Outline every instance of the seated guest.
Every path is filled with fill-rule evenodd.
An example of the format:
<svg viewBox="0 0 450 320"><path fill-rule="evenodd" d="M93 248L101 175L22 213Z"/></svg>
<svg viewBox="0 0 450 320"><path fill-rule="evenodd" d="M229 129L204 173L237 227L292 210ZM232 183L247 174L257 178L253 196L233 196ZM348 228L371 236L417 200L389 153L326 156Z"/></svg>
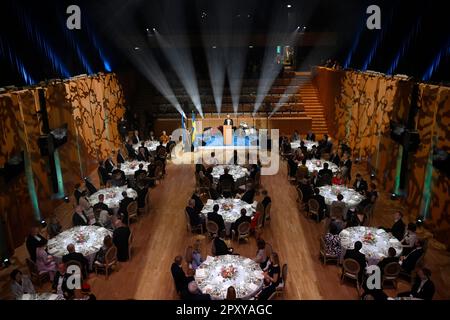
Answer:
<svg viewBox="0 0 450 320"><path fill-rule="evenodd" d="M231 254L233 253L233 248L228 248L228 247L224 240L225 238L225 230L221 230L218 235L214 238L213 243L215 250L215 256L217 256Z"/></svg>
<svg viewBox="0 0 450 320"><path fill-rule="evenodd" d="M421 299L426 300L432 300L433 296L435 292L435 288L434 284L431 279L431 271L427 268L422 268L417 271L417 276L411 289L411 291L401 293L397 296L402 297L408 297Z"/></svg>
<svg viewBox="0 0 450 320"><path fill-rule="evenodd" d="M366 181L362 178L361 174L358 173L357 172L355 181L353 185L353 190L354 188L357 192L364 193L368 190L368 186Z"/></svg>
<svg viewBox="0 0 450 320"><path fill-rule="evenodd" d="M302 139L302 141L300 141L300 145L299 149L300 149L302 154L305 159L308 153L308 150L306 146L305 147L305 143Z"/></svg>
<svg viewBox="0 0 450 320"><path fill-rule="evenodd" d="M192 264L192 269L195 270L199 267L204 260L201 254L201 244L200 240L196 240L198 241L195 241L192 253L192 261L191 266Z"/></svg>
<svg viewBox="0 0 450 320"><path fill-rule="evenodd" d="M171 266L171 273L174 280L175 285L176 289L177 292L180 293L187 288L189 282L193 280L193 277L187 277L182 267L182 263L183 259L182 256L176 256Z"/></svg>
<svg viewBox="0 0 450 320"><path fill-rule="evenodd" d="M294 157L295 156L289 156L288 160L289 176L292 177L296 177L296 175L298 168L298 164L295 162Z"/></svg>
<svg viewBox="0 0 450 320"><path fill-rule="evenodd" d="M85 213L80 205L79 205L75 207L75 211L72 218L72 224L74 227L77 226L84 226L89 225L89 220Z"/></svg>
<svg viewBox="0 0 450 320"><path fill-rule="evenodd" d="M383 275L384 269L389 263L395 262L398 263L400 258L396 257L396 252L395 248L391 247L389 247L388 252L388 256L384 258L377 264L380 269L380 270Z"/></svg>
<svg viewBox="0 0 450 320"><path fill-rule="evenodd" d="M133 146L133 143L131 139L128 139L126 144L126 148L128 155L129 159L134 160L137 158L137 155L135 150Z"/></svg>
<svg viewBox="0 0 450 320"><path fill-rule="evenodd" d="M12 280L11 287L11 291L14 296L16 299L20 299L24 294L35 294L36 292L34 287L29 277L25 275L23 275L21 271L19 269L15 269L11 272L10 276Z"/></svg>
<svg viewBox="0 0 450 320"><path fill-rule="evenodd" d="M260 169L257 164L251 164L249 174L249 178L253 180L254 181L255 181L257 173L261 172L260 171Z"/></svg>
<svg viewBox="0 0 450 320"><path fill-rule="evenodd" d="M311 174L309 181L310 185L314 188L319 187L320 185L320 181L319 177L318 172L317 170L314 170Z"/></svg>
<svg viewBox="0 0 450 320"><path fill-rule="evenodd" d="M87 271L89 268L89 264L87 259L80 253L75 251L75 245L70 243L67 247L68 254L67 254L62 257L62 261L67 264L68 262L73 261L79 262L82 268L81 273L82 271L83 278L87 278Z"/></svg>
<svg viewBox="0 0 450 320"><path fill-rule="evenodd" d="M93 184L90 178L88 177L86 177L85 180L85 185L89 195L95 194L98 190L97 189Z"/></svg>
<svg viewBox="0 0 450 320"><path fill-rule="evenodd" d="M330 223L328 232L324 235L325 249L327 255L331 255L339 257L341 256L341 251L342 251L340 238L339 235L339 231L337 225L334 223Z"/></svg>
<svg viewBox="0 0 450 320"><path fill-rule="evenodd" d="M117 260L121 262L126 262L129 258L129 237L131 233L129 227L124 224L121 219L117 219L115 223L115 228L113 232L113 242L117 249Z"/></svg>
<svg viewBox="0 0 450 320"><path fill-rule="evenodd" d="M161 144L166 144L170 141L169 137L166 133L166 131L162 131L162 133L160 137L159 141L163 143Z"/></svg>
<svg viewBox="0 0 450 320"><path fill-rule="evenodd" d="M359 281L361 282L364 274L365 273L366 263L366 259L364 254L360 252L360 251L362 247L362 242L358 241L357 240L354 244L354 248L355 249L347 250L344 256L344 259L353 259L357 261L360 267L359 277Z"/></svg>
<svg viewBox="0 0 450 320"><path fill-rule="evenodd" d="M400 258L400 263L403 270L407 273L411 273L416 267L416 265L419 259L424 255L424 251L423 247L424 241L420 239L416 239L414 248L409 252L406 255L404 252Z"/></svg>
<svg viewBox="0 0 450 320"><path fill-rule="evenodd" d="M138 144L140 141L139 134L138 130L135 130L131 139L132 139L132 143L134 144Z"/></svg>
<svg viewBox="0 0 450 320"><path fill-rule="evenodd" d="M320 194L320 190L319 188L315 188L314 190L314 194L311 198L311 199L315 199L319 204L319 219L322 220L326 212L326 207L325 198L321 195Z"/></svg>
<svg viewBox="0 0 450 320"><path fill-rule="evenodd" d="M312 142L316 141L316 137L314 133L312 131L308 131L308 132L305 138L306 138L307 141L314 141Z"/></svg>
<svg viewBox="0 0 450 320"><path fill-rule="evenodd" d="M203 294L195 281L192 281L188 283L187 291L186 289L181 292L181 296L183 300L194 301L196 301L211 300L211 296L208 294Z"/></svg>
<svg viewBox="0 0 450 320"><path fill-rule="evenodd" d="M113 170L115 166L115 165L111 157L108 157L105 161L104 163L106 171L109 173L111 173Z"/></svg>
<svg viewBox="0 0 450 320"><path fill-rule="evenodd" d="M150 153L147 147L145 147L145 143L143 140L141 143L141 147L140 145L139 150L143 149L144 150L144 154L146 159L149 159L150 155Z"/></svg>
<svg viewBox="0 0 450 320"><path fill-rule="evenodd" d="M121 164L125 162L125 158L122 154L121 149L118 149L117 152L117 158L116 160L117 164Z"/></svg>
<svg viewBox="0 0 450 320"><path fill-rule="evenodd" d="M89 213L87 212L91 209L91 205L87 197L87 192L88 191L84 190L79 200L79 204L85 213Z"/></svg>
<svg viewBox="0 0 450 320"><path fill-rule="evenodd" d="M194 207L197 213L200 213L204 206L204 205L200 197L200 189L198 188L196 188L192 196L191 197L195 202L195 207Z"/></svg>
<svg viewBox="0 0 450 320"><path fill-rule="evenodd" d="M386 230L387 231L389 232L396 238L400 241L404 240L406 226L402 219L403 215L401 211L396 211L394 214L394 223L391 228Z"/></svg>
<svg viewBox="0 0 450 320"><path fill-rule="evenodd" d="M331 178L333 175L332 170L329 169L329 165L326 161L324 164L323 162L323 169L319 170L318 175L319 173L319 177L324 177L322 176L327 175Z"/></svg>
<svg viewBox="0 0 450 320"><path fill-rule="evenodd" d="M340 219L342 220L346 220L346 211L347 207L344 201L343 200L344 198L342 194L340 192L337 196L337 201L333 201L330 208L330 214L334 214L332 213L335 212L335 208L339 208L339 209L342 213L342 215L340 216L335 216L334 218Z"/></svg>
<svg viewBox="0 0 450 320"><path fill-rule="evenodd" d="M376 189L376 185L373 183L371 183L370 186L370 191L366 191L365 193L365 197L367 197L362 201L361 202L358 207L363 208L368 205L374 205L378 197L378 193Z"/></svg>
<svg viewBox="0 0 450 320"><path fill-rule="evenodd" d="M61 233L62 229L62 227L60 223L55 214L54 214L50 217L49 222L49 223L47 227L49 238L52 238Z"/></svg>
<svg viewBox="0 0 450 320"><path fill-rule="evenodd" d="M110 235L106 235L103 240L103 244L99 251L97 253L95 257L94 264L101 265L105 264L106 253L108 252L108 251L113 245L112 237Z"/></svg>
<svg viewBox="0 0 450 320"><path fill-rule="evenodd" d="M303 195L303 202L306 203L307 203L309 199L313 196L314 192L311 186L306 178L305 178L301 180L298 186L298 187L301 191Z"/></svg>
<svg viewBox="0 0 450 320"><path fill-rule="evenodd" d="M109 212L105 210L101 210L99 213L98 217L98 221L97 225L98 225L105 228L109 230L112 230L113 228L112 221L112 217Z"/></svg>
<svg viewBox="0 0 450 320"><path fill-rule="evenodd" d="M116 169L112 172L112 176L111 185L114 187L118 187L122 186L126 184L126 178L125 174L123 170L121 170L121 164L117 164L117 165Z"/></svg>
<svg viewBox="0 0 450 320"><path fill-rule="evenodd" d="M229 286L231 287L228 287L226 296L225 300L238 300L236 296L236 291L234 287L233 286Z"/></svg>
<svg viewBox="0 0 450 320"><path fill-rule="evenodd" d="M347 215L347 226L350 227L363 226L367 226L368 221L368 217L364 214L364 212L358 210L356 211L351 212L348 214Z"/></svg>
<svg viewBox="0 0 450 320"><path fill-rule="evenodd" d="M310 152L308 152L308 159L320 159L321 156L320 151L316 146L317 145L313 145Z"/></svg>
<svg viewBox="0 0 450 320"><path fill-rule="evenodd" d="M224 174L221 175L219 179L219 184L220 190L222 190L222 186L231 186L231 189L234 189L234 180L232 175L230 174L229 173L229 169L230 168L226 167L224 169ZM232 195L228 195L229 198Z"/></svg>
<svg viewBox="0 0 450 320"><path fill-rule="evenodd" d="M297 130L296 129L291 137L291 141L296 141L300 140L300 136Z"/></svg>
<svg viewBox="0 0 450 320"><path fill-rule="evenodd" d="M141 147L140 149L139 147L137 158L138 161L148 162L148 156L146 155L145 150Z"/></svg>
<svg viewBox="0 0 450 320"><path fill-rule="evenodd" d="M330 154L330 156L329 161L336 165L336 166L340 166L340 158L337 152L334 152Z"/></svg>
<svg viewBox="0 0 450 320"><path fill-rule="evenodd" d="M50 281L53 281L54 276L56 272L57 267L53 256L48 254L46 250L47 244L42 243L36 250L36 265L39 273L48 273L50 278Z"/></svg>
<svg viewBox="0 0 450 320"><path fill-rule="evenodd" d="M204 173L204 178L209 180L210 183L213 184L213 181L214 179L212 175L213 169L212 167L208 167Z"/></svg>
<svg viewBox="0 0 450 320"><path fill-rule="evenodd" d="M270 258L270 264L267 271L264 274L264 282L265 286L262 290L256 297L257 300L268 300L268 299L276 289L282 281L281 274L281 270L279 264L279 258L277 253L273 252Z"/></svg>
<svg viewBox="0 0 450 320"><path fill-rule="evenodd" d="M264 209L266 209L267 205L271 203L271 199L269 195L268 196L268 191L266 190L264 190L260 193L262 193L263 199L261 202L261 205L262 203Z"/></svg>
<svg viewBox="0 0 450 320"><path fill-rule="evenodd" d="M81 187L81 184L80 183L76 183L75 186L74 195L75 199L75 203L78 204L79 204L79 200L82 195L83 190L84 191Z"/></svg>
<svg viewBox="0 0 450 320"><path fill-rule="evenodd" d="M150 131L149 136L149 140L151 141L155 141L157 140L155 135L153 131Z"/></svg>
<svg viewBox="0 0 450 320"><path fill-rule="evenodd" d="M260 238L260 239L257 240L257 251L256 256L253 260L260 265L261 269L263 269L264 270L266 266L269 259L266 252L266 244L264 240Z"/></svg>
<svg viewBox="0 0 450 320"><path fill-rule="evenodd" d="M123 191L122 194L123 199L120 201L119 206L119 213L122 215L123 219L124 222L128 223L128 205L134 201L134 199L130 197L128 197L128 195L127 191Z"/></svg>
<svg viewBox="0 0 450 320"><path fill-rule="evenodd" d="M309 172L307 167L306 164L307 161L305 157L301 162L301 164L298 168L297 171L296 176L298 180L305 178L306 178L309 176Z"/></svg>
<svg viewBox="0 0 450 320"><path fill-rule="evenodd" d="M47 239L43 237L43 236L39 234L39 228L37 225L33 226L32 227L30 233L27 238L26 243L27 250L29 254L30 258L33 262L36 262L36 249L43 244L47 244Z"/></svg>
<svg viewBox="0 0 450 320"><path fill-rule="evenodd" d="M332 185L343 185L344 183L344 181L342 177L341 173L337 173L336 176L333 177L331 183L332 181Z"/></svg>
<svg viewBox="0 0 450 320"><path fill-rule="evenodd" d="M251 184L247 184L245 193L242 195L241 200L248 203L248 204L252 204L254 200L255 192L255 190Z"/></svg>
<svg viewBox="0 0 450 320"><path fill-rule="evenodd" d="M135 171L134 175L135 181L138 181L141 176L146 176L148 171L144 170L144 164L142 163L140 163L138 167L139 167L139 169ZM142 161L144 161L143 159Z"/></svg>
<svg viewBox="0 0 450 320"><path fill-rule="evenodd" d="M197 211L195 207L195 201L194 199L190 199L188 203L188 205L185 209L189 217L191 227L192 226L193 227L204 224L204 219L202 215L201 217L200 211Z"/></svg>
<svg viewBox="0 0 450 320"><path fill-rule="evenodd" d="M241 215L232 225L232 231L233 229L236 233L238 230L239 225L245 222L251 223L251 217L247 216L247 210L244 208L242 208L240 213Z"/></svg>
<svg viewBox="0 0 450 320"><path fill-rule="evenodd" d="M66 272L66 266L63 262L58 264L58 269L56 273L52 284L52 288L53 292L64 297L66 299L70 299L73 295L73 290L72 290L68 288L68 284L67 282L70 275Z"/></svg>
<svg viewBox="0 0 450 320"><path fill-rule="evenodd" d="M213 221L214 222L218 225L220 231L221 230L225 230L225 224L222 215L218 214L219 208L220 208L218 204L215 204L213 207L213 211L208 213L207 218L209 221Z"/></svg>
<svg viewBox="0 0 450 320"><path fill-rule="evenodd" d="M409 223L407 229L407 230L403 237L401 241L401 243L403 247L403 254L407 254L408 253L412 250L416 243L417 238L416 229L416 224L412 223Z"/></svg>
<svg viewBox="0 0 450 320"><path fill-rule="evenodd" d="M107 171L104 165L104 163L103 161L99 161L98 173L101 180L101 182L100 180L101 185L105 185L110 179L111 177L109 173ZM78 202L77 203L78 205Z"/></svg>
<svg viewBox="0 0 450 320"><path fill-rule="evenodd" d="M104 203L104 194L99 194L98 197L98 201L93 207L94 212L103 210L110 211L109 207Z"/></svg>

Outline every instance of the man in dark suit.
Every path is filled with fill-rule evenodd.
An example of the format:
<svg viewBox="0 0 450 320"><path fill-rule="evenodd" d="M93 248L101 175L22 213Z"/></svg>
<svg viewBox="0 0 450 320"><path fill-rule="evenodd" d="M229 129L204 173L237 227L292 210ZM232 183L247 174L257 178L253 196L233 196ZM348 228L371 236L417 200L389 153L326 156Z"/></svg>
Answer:
<svg viewBox="0 0 450 320"><path fill-rule="evenodd" d="M196 282L195 281L191 281L190 283L189 281L188 288L186 289L181 291L181 297L183 300L194 301L206 301L211 300L211 296L208 294L204 294L200 291Z"/></svg>
<svg viewBox="0 0 450 320"><path fill-rule="evenodd" d="M311 141L315 141L316 139L316 137L314 133L310 131L309 131L306 136L306 140Z"/></svg>
<svg viewBox="0 0 450 320"><path fill-rule="evenodd" d="M111 176L110 175L106 169L103 161L99 161L98 173L100 178L101 178L103 184L106 184L109 179L110 181Z"/></svg>
<svg viewBox="0 0 450 320"><path fill-rule="evenodd" d="M224 240L225 238L225 230L223 230L219 232L219 235L214 238L213 242L215 249L215 256L225 255L232 254L233 252L233 248L228 248L228 247Z"/></svg>
<svg viewBox="0 0 450 320"><path fill-rule="evenodd" d="M194 207L196 212L199 213L200 213L204 206L204 205L200 197L200 190L197 188L196 188L191 198L192 199L195 201L195 207Z"/></svg>
<svg viewBox="0 0 450 320"><path fill-rule="evenodd" d="M133 160L137 158L137 155L135 149L134 150L132 140L129 139L126 144L127 154L128 152L128 157Z"/></svg>
<svg viewBox="0 0 450 320"><path fill-rule="evenodd" d="M298 166L299 165L295 162L294 157L292 154L288 159L289 175L291 177L295 177L297 172Z"/></svg>
<svg viewBox="0 0 450 320"><path fill-rule="evenodd" d="M121 149L118 149L117 152L117 159L116 159L118 164L124 163L125 161L125 159L121 152Z"/></svg>
<svg viewBox="0 0 450 320"><path fill-rule="evenodd" d="M148 171L144 170L144 164L142 163L139 164L139 169L135 171L134 176L135 181L138 181L139 176L146 176Z"/></svg>
<svg viewBox="0 0 450 320"><path fill-rule="evenodd" d="M322 220L326 211L326 207L325 198L321 195L320 194L320 190L319 188L315 188L314 190L314 194L311 198L316 200L319 204L319 219Z"/></svg>
<svg viewBox="0 0 450 320"><path fill-rule="evenodd" d="M119 207L119 213L123 215L123 220L124 222L128 222L128 212L127 208L130 203L134 201L133 198L129 197L128 196L127 191L123 191L122 194L123 198L120 202Z"/></svg>
<svg viewBox="0 0 450 320"><path fill-rule="evenodd" d="M400 259L400 263L403 270L407 273L411 273L415 268L418 260L422 257L424 253L423 244L423 240L419 239L417 239L415 244L415 248L405 256L401 256Z"/></svg>
<svg viewBox="0 0 450 320"><path fill-rule="evenodd" d="M221 175L219 179L219 187L221 192L223 192L222 186L229 186L231 187L231 191L233 192L234 186L234 181L233 176L229 174L229 169L227 166L224 170L224 174ZM224 197L231 197L231 194L227 194L229 195L224 195Z"/></svg>
<svg viewBox="0 0 450 320"><path fill-rule="evenodd" d="M431 271L426 268L422 268L417 271L417 276L411 289L411 291L401 293L397 296L402 297L412 297L425 300L432 300L433 296L435 292L435 288L434 284L431 280Z"/></svg>
<svg viewBox="0 0 450 320"><path fill-rule="evenodd" d="M348 250L347 250L345 254L344 259L353 259L357 261L360 267L359 277L359 281L361 282L364 274L365 273L366 261L365 255L362 253L360 251L362 247L362 243L360 241L356 241L354 244L354 249Z"/></svg>
<svg viewBox="0 0 450 320"><path fill-rule="evenodd" d="M309 181L310 185L315 188L319 186L320 181L319 177L318 172L317 170L314 170L311 174Z"/></svg>
<svg viewBox="0 0 450 320"><path fill-rule="evenodd" d="M135 131L134 132L134 133L132 137L132 143L134 144L138 144L140 142L139 133L137 130Z"/></svg>
<svg viewBox="0 0 450 320"><path fill-rule="evenodd" d="M248 204L252 204L254 200L255 192L254 188L250 185L247 185L246 192L242 195L241 200L248 203Z"/></svg>
<svg viewBox="0 0 450 320"><path fill-rule="evenodd" d="M108 206L104 203L104 194L99 194L98 197L98 201L93 207L94 212L99 211L105 210L106 211L110 212L110 210Z"/></svg>
<svg viewBox="0 0 450 320"><path fill-rule="evenodd" d="M239 225L245 222L251 223L251 217L247 216L247 212L245 208L242 208L240 214L241 212L241 216L233 223L232 228L236 233L238 230Z"/></svg>
<svg viewBox="0 0 450 320"><path fill-rule="evenodd" d="M62 293L65 299L69 299L73 296L74 292L74 290L69 289L67 283L68 280L70 275L66 271L66 266L64 263L60 263L59 265L58 263L58 270L55 275L54 278L52 285L52 289L54 293L58 294Z"/></svg>
<svg viewBox="0 0 450 320"><path fill-rule="evenodd" d="M227 114L227 117L224 122L224 125L229 125L233 126L233 121L230 116L231 115Z"/></svg>
<svg viewBox="0 0 450 320"><path fill-rule="evenodd" d="M392 247L391 246L388 250L388 256L383 259L377 264L380 269L380 270L383 275L384 268L390 263L394 262L398 263L400 258L396 257L396 250Z"/></svg>
<svg viewBox="0 0 450 320"><path fill-rule="evenodd" d="M121 219L117 219L115 224L115 228L113 232L113 242L117 249L117 260L121 262L127 261L129 258L129 239L131 232L128 226L123 223Z"/></svg>
<svg viewBox="0 0 450 320"><path fill-rule="evenodd" d="M335 164L335 165L340 166L340 158L337 152L332 152L334 153L331 153L329 161Z"/></svg>
<svg viewBox="0 0 450 320"><path fill-rule="evenodd" d="M81 206L77 205L79 206L76 206L75 211L73 214L72 219L72 223L74 227L77 226L84 226L89 225L89 220L85 213L84 212Z"/></svg>
<svg viewBox="0 0 450 320"><path fill-rule="evenodd" d="M89 194L90 195L91 195L97 192L98 191L96 187L94 186L89 177L85 177L85 185L87 190Z"/></svg>
<svg viewBox="0 0 450 320"><path fill-rule="evenodd" d="M82 254L75 251L75 247L74 244L69 244L67 247L68 254L67 254L63 256L62 261L67 264L70 261L75 261L80 263L82 268L81 272L84 278L88 277L87 276L87 272L89 267L88 261Z"/></svg>
<svg viewBox="0 0 450 320"><path fill-rule="evenodd" d="M203 226L204 222L204 218L200 215L200 211L197 211L195 207L195 199L190 199L188 205L185 209L188 214L190 221L191 226L193 227L202 224Z"/></svg>
<svg viewBox="0 0 450 320"><path fill-rule="evenodd" d="M308 201L314 193L314 192L311 186L306 178L305 178L301 180L298 186L301 191L302 191L303 197L303 202L305 203L309 202Z"/></svg>
<svg viewBox="0 0 450 320"><path fill-rule="evenodd" d="M178 293L180 293L187 289L188 283L194 278L190 277L187 277L182 267L182 263L183 259L182 256L176 256L171 266L171 273L174 280L175 286Z"/></svg>
<svg viewBox="0 0 450 320"><path fill-rule="evenodd" d="M363 193L361 192L366 192L368 188L368 185L366 181L362 178L361 174L357 173L356 175L356 179L353 185L353 189L354 189L358 192Z"/></svg>
<svg viewBox="0 0 450 320"><path fill-rule="evenodd" d="M348 153L347 152L344 156L343 166L347 167L347 173L348 181L351 181L351 176L352 162Z"/></svg>
<svg viewBox="0 0 450 320"><path fill-rule="evenodd" d="M111 173L113 170L115 166L115 165L111 157L108 157L105 162L105 167L108 173Z"/></svg>
<svg viewBox="0 0 450 320"><path fill-rule="evenodd" d="M144 151L144 153L147 159L150 157L150 153L147 147L145 147L145 141L142 141L141 143L141 147L140 145L139 149L143 149Z"/></svg>
<svg viewBox="0 0 450 320"><path fill-rule="evenodd" d="M208 219L209 220L215 222L218 226L220 231L225 229L225 224L222 216L218 214L219 209L219 205L217 204L216 203L213 207L213 211L208 213L207 217Z"/></svg>
<svg viewBox="0 0 450 320"><path fill-rule="evenodd" d="M405 234L405 230L406 228L405 224L402 219L403 215L401 211L396 211L394 214L394 221L395 221L391 228L385 231L391 232L392 235L400 241L402 241Z"/></svg>
<svg viewBox="0 0 450 320"><path fill-rule="evenodd" d="M334 176L333 175L332 171L333 170L329 169L329 164L325 162L323 165L323 169L319 170L319 172L318 173L320 177L324 177L326 175L330 177Z"/></svg>
<svg viewBox="0 0 450 320"><path fill-rule="evenodd" d="M31 229L26 241L26 246L31 260L35 262L36 260L36 249L47 243L47 239L43 237L43 236L39 234L39 227L34 225Z"/></svg>
<svg viewBox="0 0 450 320"><path fill-rule="evenodd" d="M81 185L80 183L76 183L75 185L74 196L76 204L79 204L79 200L81 197L84 190L81 189Z"/></svg>

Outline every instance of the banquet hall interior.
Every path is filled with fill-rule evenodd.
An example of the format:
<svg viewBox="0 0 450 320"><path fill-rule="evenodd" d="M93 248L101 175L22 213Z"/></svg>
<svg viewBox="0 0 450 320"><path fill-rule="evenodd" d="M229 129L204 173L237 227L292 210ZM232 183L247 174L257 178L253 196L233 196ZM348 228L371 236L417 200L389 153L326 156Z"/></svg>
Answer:
<svg viewBox="0 0 450 320"><path fill-rule="evenodd" d="M445 1L321 0L104 0L94 1L74 0L22 1L5 0L0 4L0 300L438 300L450 300L450 171L450 33Z"/></svg>

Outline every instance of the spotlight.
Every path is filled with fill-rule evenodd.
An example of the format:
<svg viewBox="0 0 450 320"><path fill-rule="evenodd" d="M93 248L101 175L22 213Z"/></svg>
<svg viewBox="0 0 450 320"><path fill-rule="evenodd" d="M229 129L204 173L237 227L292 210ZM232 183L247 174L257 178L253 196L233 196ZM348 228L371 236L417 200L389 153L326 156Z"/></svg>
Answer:
<svg viewBox="0 0 450 320"><path fill-rule="evenodd" d="M2 262L4 267L6 268L10 266L11 264L10 260L7 258L5 258Z"/></svg>
<svg viewBox="0 0 450 320"><path fill-rule="evenodd" d="M393 201L397 200L398 196L394 193L392 193L391 196L391 200L395 200Z"/></svg>
<svg viewBox="0 0 450 320"><path fill-rule="evenodd" d="M41 220L40 225L41 223L42 228L45 228L47 226L47 222L45 220Z"/></svg>
<svg viewBox="0 0 450 320"><path fill-rule="evenodd" d="M254 47L251 45L249 45L249 48L252 49Z"/></svg>
<svg viewBox="0 0 450 320"><path fill-rule="evenodd" d="M151 30L148 28L146 28L146 31L149 32Z"/></svg>
<svg viewBox="0 0 450 320"><path fill-rule="evenodd" d="M139 50L141 48L138 47L134 47L134 50Z"/></svg>
<svg viewBox="0 0 450 320"><path fill-rule="evenodd" d="M372 180L376 179L375 178L375 174L373 173L371 173L370 178Z"/></svg>
<svg viewBox="0 0 450 320"><path fill-rule="evenodd" d="M303 29L304 32L306 30L306 26L304 26Z"/></svg>
<svg viewBox="0 0 450 320"><path fill-rule="evenodd" d="M156 28L151 29L154 31L156 31Z"/></svg>
<svg viewBox="0 0 450 320"><path fill-rule="evenodd" d="M211 47L214 49L216 49L216 46L214 45Z"/></svg>
<svg viewBox="0 0 450 320"><path fill-rule="evenodd" d="M417 217L416 221L416 225L419 226L423 225L424 221L423 217L419 217L421 216Z"/></svg>
<svg viewBox="0 0 450 320"><path fill-rule="evenodd" d="M70 201L69 196L65 195L63 199L65 201L63 202L69 203Z"/></svg>
<svg viewBox="0 0 450 320"><path fill-rule="evenodd" d="M290 8L292 8L292 6L293 5L289 4L285 7Z"/></svg>
<svg viewBox="0 0 450 320"><path fill-rule="evenodd" d="M297 26L297 29L300 29L300 26Z"/></svg>

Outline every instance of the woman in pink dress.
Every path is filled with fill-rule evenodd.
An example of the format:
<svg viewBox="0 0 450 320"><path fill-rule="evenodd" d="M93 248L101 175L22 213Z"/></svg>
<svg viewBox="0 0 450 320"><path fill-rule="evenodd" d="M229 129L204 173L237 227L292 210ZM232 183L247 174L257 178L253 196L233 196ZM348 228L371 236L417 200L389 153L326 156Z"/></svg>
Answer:
<svg viewBox="0 0 450 320"><path fill-rule="evenodd" d="M49 273L50 281L53 281L54 276L56 272L57 268L55 261L53 256L48 254L45 249L46 249L46 244L42 244L41 246L36 249L36 265L39 272L39 273L43 273L47 272Z"/></svg>

